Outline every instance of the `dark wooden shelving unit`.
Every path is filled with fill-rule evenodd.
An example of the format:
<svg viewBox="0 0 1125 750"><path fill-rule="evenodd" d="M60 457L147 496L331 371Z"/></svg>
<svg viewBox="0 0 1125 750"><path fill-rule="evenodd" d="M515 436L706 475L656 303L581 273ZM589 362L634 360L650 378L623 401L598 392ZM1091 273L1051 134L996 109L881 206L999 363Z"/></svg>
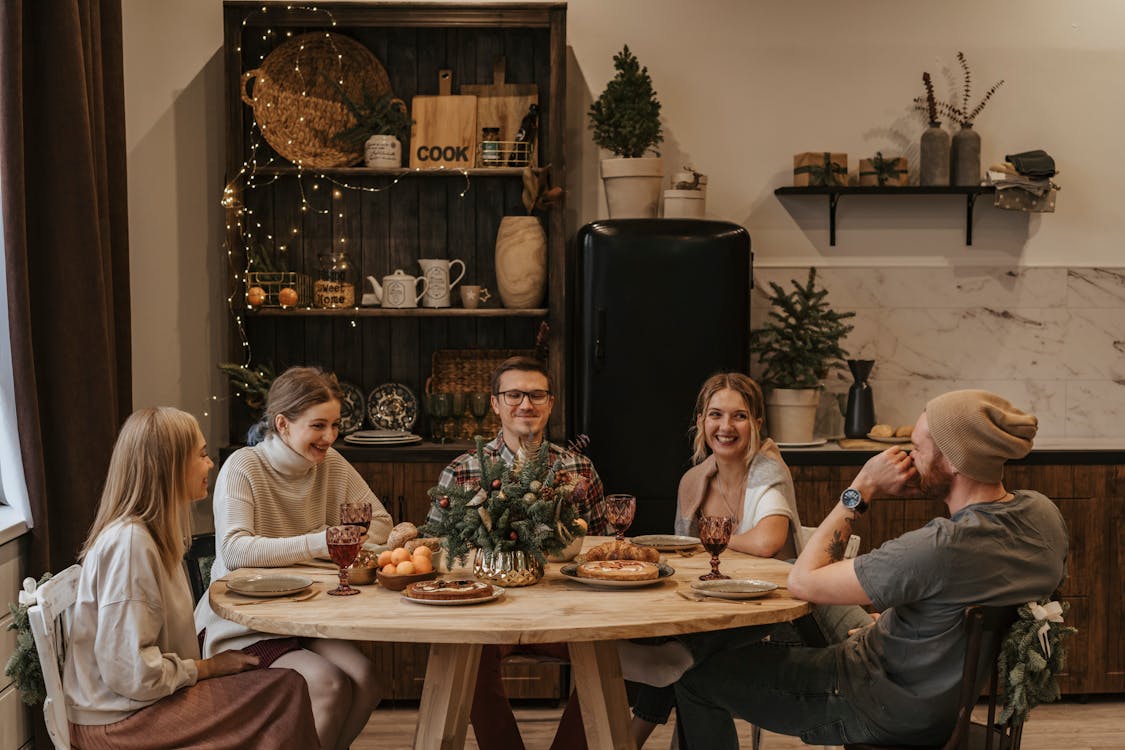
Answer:
<svg viewBox="0 0 1125 750"><path fill-rule="evenodd" d="M966 245L972 246L973 215L976 199L983 194L995 193L995 186L979 186L904 186L900 187L854 186L782 187L774 191L775 196L827 196L829 201L830 237L830 246L836 246L836 217L837 207L840 197L845 195L866 196L876 195L883 196L895 195L900 196L964 196L966 200Z"/></svg>
<svg viewBox="0 0 1125 750"><path fill-rule="evenodd" d="M509 309L503 308L466 309L461 308L392 308L369 307L328 309L300 307L289 309L271 306L270 308L248 309L247 313L252 316L317 317L354 318L360 317L427 318L437 317L448 318L497 318L520 317L546 317L549 312L548 308Z"/></svg>
<svg viewBox="0 0 1125 750"><path fill-rule="evenodd" d="M303 174L307 176L351 176L399 178L408 177L436 178L479 177L517 177L522 175L524 167L479 167L462 169L446 168L423 169L419 168L373 168L356 166L327 168L319 167L298 167L294 165L271 166L258 166L252 173L258 176L274 176Z"/></svg>

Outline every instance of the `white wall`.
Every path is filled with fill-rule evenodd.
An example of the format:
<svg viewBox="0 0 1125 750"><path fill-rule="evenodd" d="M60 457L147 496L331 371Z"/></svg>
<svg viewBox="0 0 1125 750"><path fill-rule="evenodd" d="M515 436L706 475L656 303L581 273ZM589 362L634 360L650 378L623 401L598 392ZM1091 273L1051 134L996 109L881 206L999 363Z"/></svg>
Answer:
<svg viewBox="0 0 1125 750"><path fill-rule="evenodd" d="M748 226L759 266L856 265L1118 266L1123 236L1116 149L1125 112L1121 76L1125 69L1125 3L1109 0L950 0L924 3L895 0L573 0L569 5L568 121L570 192L566 216L572 229L605 213L598 177L598 154L585 126L585 111L613 74L612 57L626 42L648 68L663 106L667 170L689 162L710 176L708 214ZM217 0L124 0L126 112L131 237L135 404L172 403L202 416L212 395L227 392L214 364L227 356L228 316L225 306L231 276L222 247L223 124L221 3ZM986 162L1026 148L1046 148L1060 164L1058 214L1028 217L978 206L974 247L964 247L964 206L955 199L844 199L840 205L837 247L828 247L826 204L809 198L777 200L772 189L791 183L792 153L809 150L847 151L852 166L876 151L907 154L915 164L922 120L910 110L926 69L938 80L938 95L950 95L945 73L956 74L956 50L967 53L978 94L999 77L1007 81L977 121ZM203 424L212 443L225 442L224 404Z"/></svg>

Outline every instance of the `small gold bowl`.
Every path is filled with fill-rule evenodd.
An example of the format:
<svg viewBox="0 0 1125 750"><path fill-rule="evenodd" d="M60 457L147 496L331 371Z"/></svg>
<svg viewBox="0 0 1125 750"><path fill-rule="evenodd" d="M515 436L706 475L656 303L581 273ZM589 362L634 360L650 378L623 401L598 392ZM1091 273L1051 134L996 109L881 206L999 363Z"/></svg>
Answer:
<svg viewBox="0 0 1125 750"><path fill-rule="evenodd" d="M421 581L433 580L438 577L439 572L435 570L426 573L406 574L401 575L397 574L388 574L381 571L383 570L376 570L376 577L380 584L386 588L393 591L401 591L406 588L409 584Z"/></svg>
<svg viewBox="0 0 1125 750"><path fill-rule="evenodd" d="M370 585L374 583L376 579L375 575L377 570L376 568L363 565L348 567L348 576L350 584L361 585Z"/></svg>

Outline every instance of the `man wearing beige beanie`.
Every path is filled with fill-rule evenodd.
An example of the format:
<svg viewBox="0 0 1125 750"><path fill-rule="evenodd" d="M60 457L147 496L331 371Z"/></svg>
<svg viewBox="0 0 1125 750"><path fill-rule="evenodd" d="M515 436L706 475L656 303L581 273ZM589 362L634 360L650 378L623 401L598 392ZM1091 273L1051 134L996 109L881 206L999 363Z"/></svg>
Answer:
<svg viewBox="0 0 1125 750"><path fill-rule="evenodd" d="M942 745L952 731L964 652L963 611L968 605L1015 606L1050 595L1064 580L1068 538L1061 514L1052 501L1034 490L1008 490L1002 482L1005 461L1029 454L1038 420L995 394L977 389L948 392L930 401L914 426L912 453L895 446L870 458L806 545L788 577L789 593L816 604L869 605L882 615L841 642L822 648L757 645L723 653L688 672L677 685L678 719L690 748L738 748L732 715L772 731L799 736L809 745L854 743ZM880 498L919 495L944 500L948 514L850 561L841 553L855 520Z"/></svg>

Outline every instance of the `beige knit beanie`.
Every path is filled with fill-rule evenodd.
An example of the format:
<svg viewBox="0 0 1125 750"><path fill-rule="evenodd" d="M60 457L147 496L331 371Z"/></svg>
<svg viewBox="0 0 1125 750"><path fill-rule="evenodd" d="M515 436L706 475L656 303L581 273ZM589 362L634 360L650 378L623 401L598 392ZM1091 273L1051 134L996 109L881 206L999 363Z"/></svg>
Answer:
<svg viewBox="0 0 1125 750"><path fill-rule="evenodd" d="M959 473L981 482L996 483L1001 482L1004 463L1009 459L1025 457L1030 451L1037 428L1037 418L1020 410L999 396L983 390L961 390L947 393L930 401L925 408L930 432L937 446Z"/></svg>

